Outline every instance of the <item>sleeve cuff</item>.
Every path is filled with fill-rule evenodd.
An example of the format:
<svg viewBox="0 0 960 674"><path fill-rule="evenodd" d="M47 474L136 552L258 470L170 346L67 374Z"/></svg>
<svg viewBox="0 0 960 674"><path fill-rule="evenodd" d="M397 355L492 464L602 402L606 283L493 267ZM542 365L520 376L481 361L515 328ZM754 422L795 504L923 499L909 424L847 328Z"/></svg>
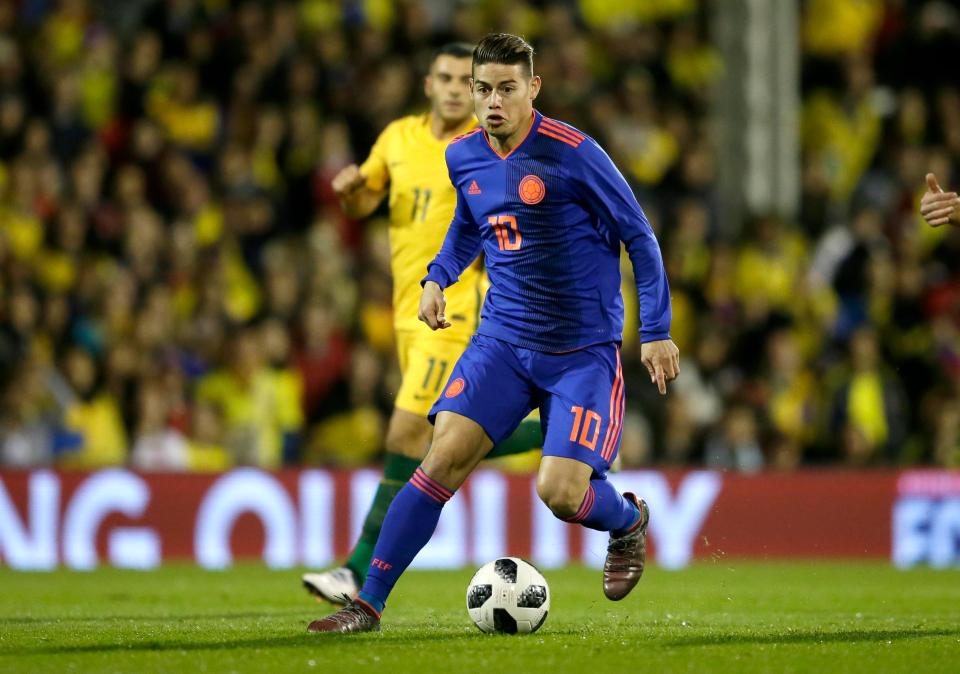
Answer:
<svg viewBox="0 0 960 674"><path fill-rule="evenodd" d="M438 265L433 263L428 266L428 273L420 282L421 287L423 287L427 281L432 281L438 284L442 290L449 286L449 275Z"/></svg>
<svg viewBox="0 0 960 674"><path fill-rule="evenodd" d="M672 339L668 331L662 332L648 332L641 330L640 332L641 344L645 343Z"/></svg>

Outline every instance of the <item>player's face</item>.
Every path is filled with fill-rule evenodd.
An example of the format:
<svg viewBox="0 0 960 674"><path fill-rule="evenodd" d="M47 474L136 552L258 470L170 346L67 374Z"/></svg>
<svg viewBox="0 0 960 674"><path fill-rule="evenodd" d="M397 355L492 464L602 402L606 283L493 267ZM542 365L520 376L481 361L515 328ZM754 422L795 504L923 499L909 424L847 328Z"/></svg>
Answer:
<svg viewBox="0 0 960 674"><path fill-rule="evenodd" d="M534 100L540 90L540 76L529 77L523 65L519 64L510 65L490 63L476 66L472 84L472 91L475 113L481 124L490 135L500 138L509 138L532 114Z"/></svg>
<svg viewBox="0 0 960 674"><path fill-rule="evenodd" d="M471 57L459 58L448 55L440 55L435 59L425 80L425 92L431 103L433 113L447 122L464 122L473 112L470 96Z"/></svg>

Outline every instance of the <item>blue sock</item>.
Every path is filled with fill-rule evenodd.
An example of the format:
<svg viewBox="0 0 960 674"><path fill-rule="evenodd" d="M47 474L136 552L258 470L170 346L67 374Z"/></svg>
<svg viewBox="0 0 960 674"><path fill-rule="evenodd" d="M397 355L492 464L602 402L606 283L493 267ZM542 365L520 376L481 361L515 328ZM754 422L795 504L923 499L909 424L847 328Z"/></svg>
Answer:
<svg viewBox="0 0 960 674"><path fill-rule="evenodd" d="M371 564L359 598L367 603L379 613L383 610L386 600L400 576L430 539L435 531L444 504L452 497L453 493L426 475L421 468L417 468L412 478L399 492L390 505L375 547Z"/></svg>
<svg viewBox="0 0 960 674"><path fill-rule="evenodd" d="M636 524L640 517L640 513L637 507L623 496L605 479L592 479L579 509L576 514L565 520L572 523L577 523L592 529L611 532L615 535L619 532L624 532Z"/></svg>

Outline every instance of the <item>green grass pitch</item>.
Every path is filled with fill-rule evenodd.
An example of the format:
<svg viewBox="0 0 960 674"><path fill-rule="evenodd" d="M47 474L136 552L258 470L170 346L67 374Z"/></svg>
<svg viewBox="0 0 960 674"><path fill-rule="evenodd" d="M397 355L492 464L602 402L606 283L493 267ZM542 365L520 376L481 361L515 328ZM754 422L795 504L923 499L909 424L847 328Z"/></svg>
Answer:
<svg viewBox="0 0 960 674"><path fill-rule="evenodd" d="M208 572L185 566L171 566L155 572L104 570L90 572L16 573L0 569L0 672L379 672L387 674L449 672L819 672L960 672L960 570L897 570L880 563L720 563L702 563L677 573L651 567L637 589L625 601L615 604L602 598L600 572L579 567L546 572L552 591L552 610L542 630L530 636L483 635L469 622L463 598L472 572L412 572L403 577L389 605L382 633L344 636L306 634L307 622L328 609L307 597L295 571L270 571L258 566L241 566L225 572Z"/></svg>

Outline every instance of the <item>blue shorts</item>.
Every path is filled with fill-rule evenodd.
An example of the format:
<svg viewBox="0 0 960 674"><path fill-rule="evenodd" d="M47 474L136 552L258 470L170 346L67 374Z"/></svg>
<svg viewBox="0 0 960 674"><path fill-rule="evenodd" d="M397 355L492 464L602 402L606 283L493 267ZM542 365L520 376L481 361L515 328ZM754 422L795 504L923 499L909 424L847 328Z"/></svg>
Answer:
<svg viewBox="0 0 960 674"><path fill-rule="evenodd" d="M440 411L451 411L471 419L480 424L495 445L508 437L532 409L539 408L544 438L543 455L570 458L590 465L599 477L607 472L619 449L624 413L624 385L618 344L611 342L591 346L572 352L553 354L522 348L492 337L475 335L453 369L443 392L430 411L428 419L433 422Z"/></svg>

